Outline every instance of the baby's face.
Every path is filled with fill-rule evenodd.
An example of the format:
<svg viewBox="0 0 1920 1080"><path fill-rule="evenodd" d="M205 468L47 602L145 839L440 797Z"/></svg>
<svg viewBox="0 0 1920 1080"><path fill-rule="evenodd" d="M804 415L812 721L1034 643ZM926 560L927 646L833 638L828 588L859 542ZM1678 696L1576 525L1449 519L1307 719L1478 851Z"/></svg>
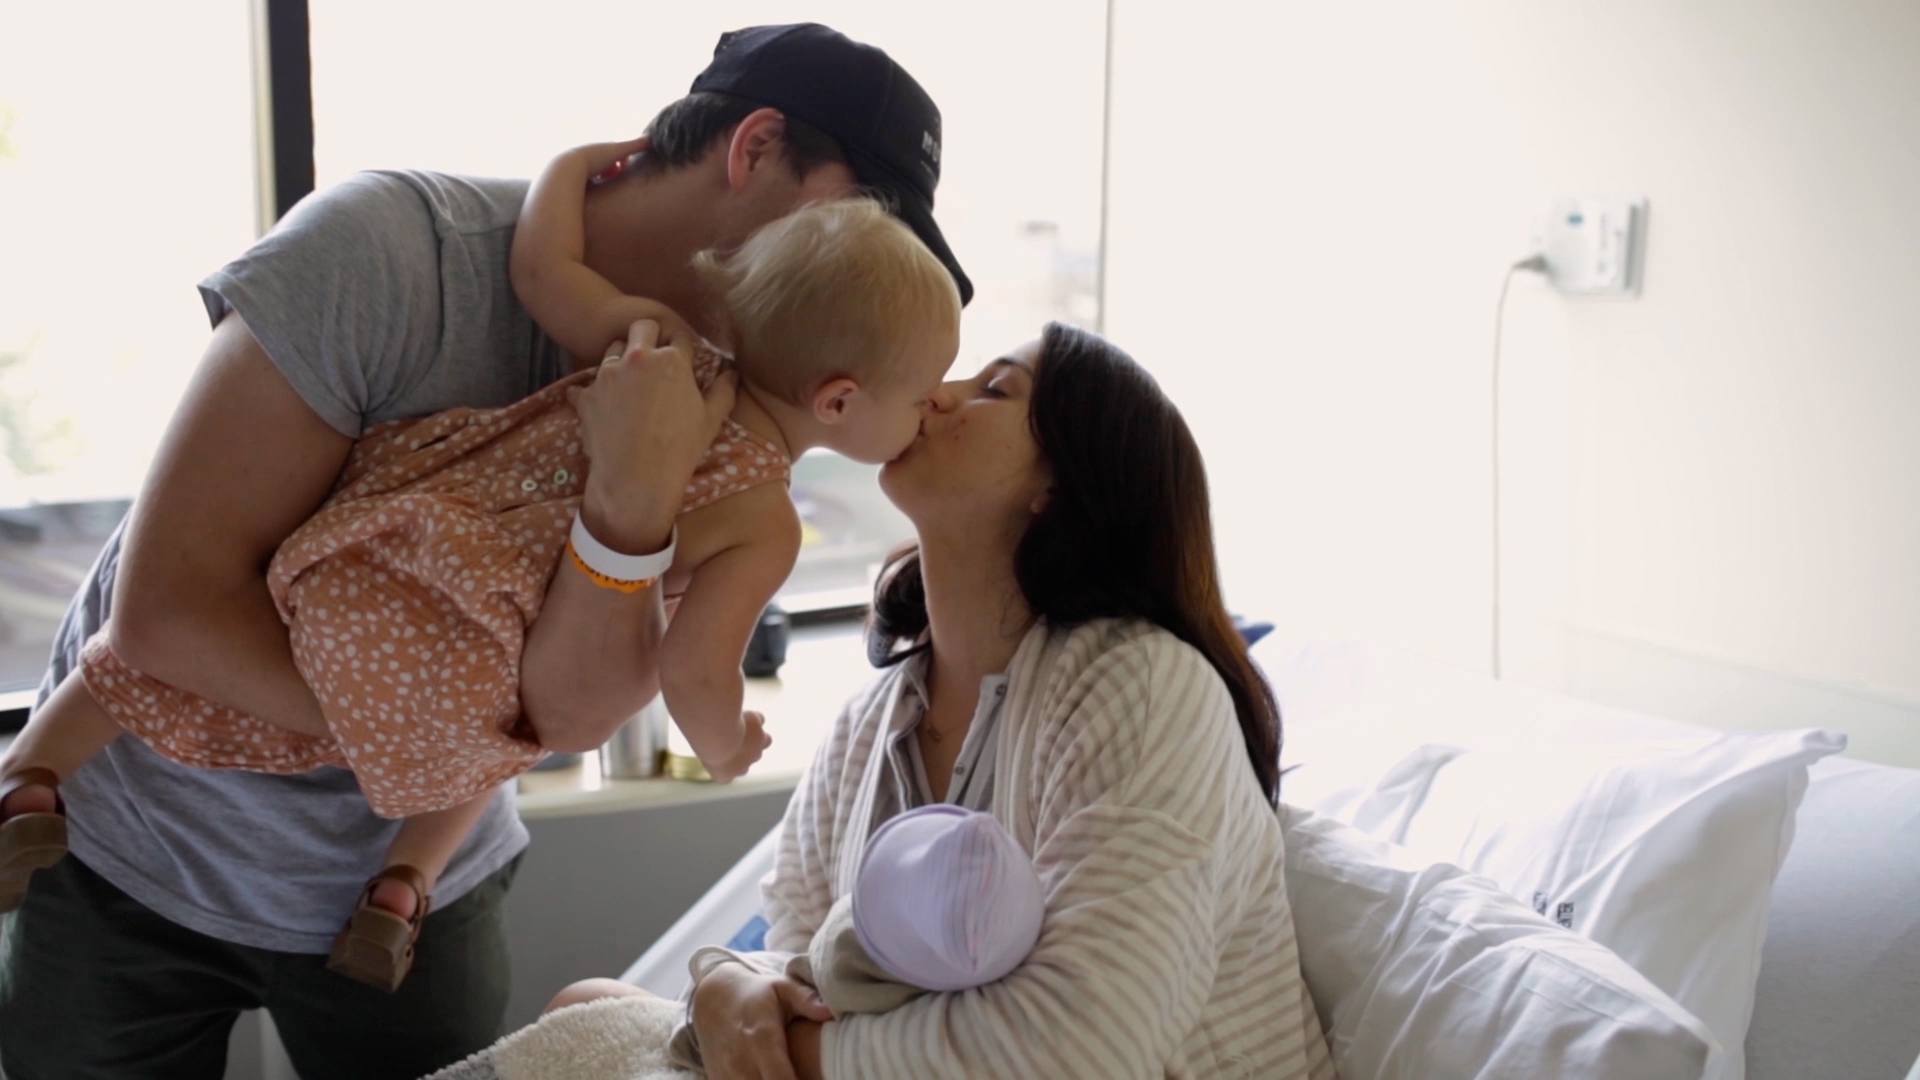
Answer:
<svg viewBox="0 0 1920 1080"><path fill-rule="evenodd" d="M904 452L917 437L927 400L941 386L957 354L957 333L950 330L917 333L895 366L875 388L859 393L857 406L851 410L834 449L855 460L871 464L885 464Z"/></svg>

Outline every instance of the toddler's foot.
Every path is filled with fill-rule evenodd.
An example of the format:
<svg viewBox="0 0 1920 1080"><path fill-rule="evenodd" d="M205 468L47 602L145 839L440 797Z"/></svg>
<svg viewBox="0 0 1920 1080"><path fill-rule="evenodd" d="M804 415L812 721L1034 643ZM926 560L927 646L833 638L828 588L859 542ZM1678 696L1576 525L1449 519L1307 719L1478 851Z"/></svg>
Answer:
<svg viewBox="0 0 1920 1080"><path fill-rule="evenodd" d="M407 920L411 920L419 905L420 898L412 888L394 879L381 878L375 880L370 889L367 900L370 905L383 909Z"/></svg>
<svg viewBox="0 0 1920 1080"><path fill-rule="evenodd" d="M411 969L415 953L414 947L428 908L427 882L423 874L411 866L395 865L384 869L369 882L358 907L336 941L326 967L352 979L389 992L396 990Z"/></svg>
<svg viewBox="0 0 1920 1080"><path fill-rule="evenodd" d="M29 783L16 789L0 799L0 822L23 814L38 813L55 813L58 809L57 795L53 788L45 785Z"/></svg>

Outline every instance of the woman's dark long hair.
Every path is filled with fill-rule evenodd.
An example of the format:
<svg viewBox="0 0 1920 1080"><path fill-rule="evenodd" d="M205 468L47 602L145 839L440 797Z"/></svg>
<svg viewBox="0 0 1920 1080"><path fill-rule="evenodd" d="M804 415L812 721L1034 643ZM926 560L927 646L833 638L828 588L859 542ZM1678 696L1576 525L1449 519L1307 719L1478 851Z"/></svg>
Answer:
<svg viewBox="0 0 1920 1080"><path fill-rule="evenodd" d="M1015 555L1015 578L1032 612L1056 627L1107 617L1136 617L1156 623L1198 650L1218 672L1232 696L1253 770L1268 800L1277 800L1281 735L1278 704L1225 610L1215 557L1206 480L1201 455L1181 415L1146 371L1113 344L1093 334L1053 322L1045 328L1030 404L1032 432L1053 476L1048 502L1023 535ZM868 629L868 653L876 664L896 663L908 656L929 624L918 550L910 547L895 554L880 576Z"/></svg>

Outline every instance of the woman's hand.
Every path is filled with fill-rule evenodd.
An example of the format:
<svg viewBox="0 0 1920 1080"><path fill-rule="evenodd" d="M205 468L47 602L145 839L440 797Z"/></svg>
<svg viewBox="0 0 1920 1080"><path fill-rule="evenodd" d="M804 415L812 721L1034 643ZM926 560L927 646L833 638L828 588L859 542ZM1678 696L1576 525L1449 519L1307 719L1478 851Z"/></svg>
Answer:
<svg viewBox="0 0 1920 1080"><path fill-rule="evenodd" d="M740 963L725 963L711 971L698 985L692 999L692 1020L709 1080L798 1080L789 1052L788 1025L794 1020L828 1021L833 1015L812 989L790 978L760 973Z"/></svg>
<svg viewBox="0 0 1920 1080"><path fill-rule="evenodd" d="M822 1047L824 1023L808 1020L796 1020L787 1028L789 1057L798 1080L823 1080Z"/></svg>
<svg viewBox="0 0 1920 1080"><path fill-rule="evenodd" d="M693 372L692 343L679 328L664 332L659 323L644 319L631 325L627 342L609 354L592 386L568 390L568 400L581 417L583 448L592 463L581 512L588 529L603 543L623 553L644 554L663 550L679 512L686 485L734 404L736 378L725 371L703 394Z"/></svg>

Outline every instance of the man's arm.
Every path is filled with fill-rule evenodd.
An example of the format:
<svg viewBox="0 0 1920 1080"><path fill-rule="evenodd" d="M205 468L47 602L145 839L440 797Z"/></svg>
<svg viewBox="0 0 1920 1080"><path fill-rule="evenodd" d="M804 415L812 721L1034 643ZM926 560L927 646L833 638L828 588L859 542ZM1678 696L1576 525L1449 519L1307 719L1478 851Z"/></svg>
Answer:
<svg viewBox="0 0 1920 1080"><path fill-rule="evenodd" d="M220 322L180 406L172 419L133 509L123 543L113 599L109 641L123 662L154 677L291 730L320 735L327 731L317 702L294 665L286 631L266 585L265 571L277 547L325 500L352 444L310 409L276 369L238 314Z"/></svg>
<svg viewBox="0 0 1920 1080"><path fill-rule="evenodd" d="M657 587L630 594L600 588L563 564L558 568L522 652L521 705L538 743L549 751L583 753L596 749L620 724L640 710L659 692L655 653L667 623ZM621 549L637 553L664 549L671 527L671 520L664 526L641 525L616 535L648 536L654 539L627 541ZM596 539L611 535L609 526L596 527L583 510Z"/></svg>
<svg viewBox="0 0 1920 1080"><path fill-rule="evenodd" d="M670 541L689 477L734 404L734 380L723 375L703 393L693 375L691 346L649 320L629 326L623 355L603 364L592 386L570 391L569 400L581 417L583 442L591 465L580 514L587 529L602 543L628 555L661 552ZM583 752L593 749L658 693L656 653L666 623L657 586L629 594L600 588L562 565L553 580L522 651L521 704L538 742L550 751Z"/></svg>

